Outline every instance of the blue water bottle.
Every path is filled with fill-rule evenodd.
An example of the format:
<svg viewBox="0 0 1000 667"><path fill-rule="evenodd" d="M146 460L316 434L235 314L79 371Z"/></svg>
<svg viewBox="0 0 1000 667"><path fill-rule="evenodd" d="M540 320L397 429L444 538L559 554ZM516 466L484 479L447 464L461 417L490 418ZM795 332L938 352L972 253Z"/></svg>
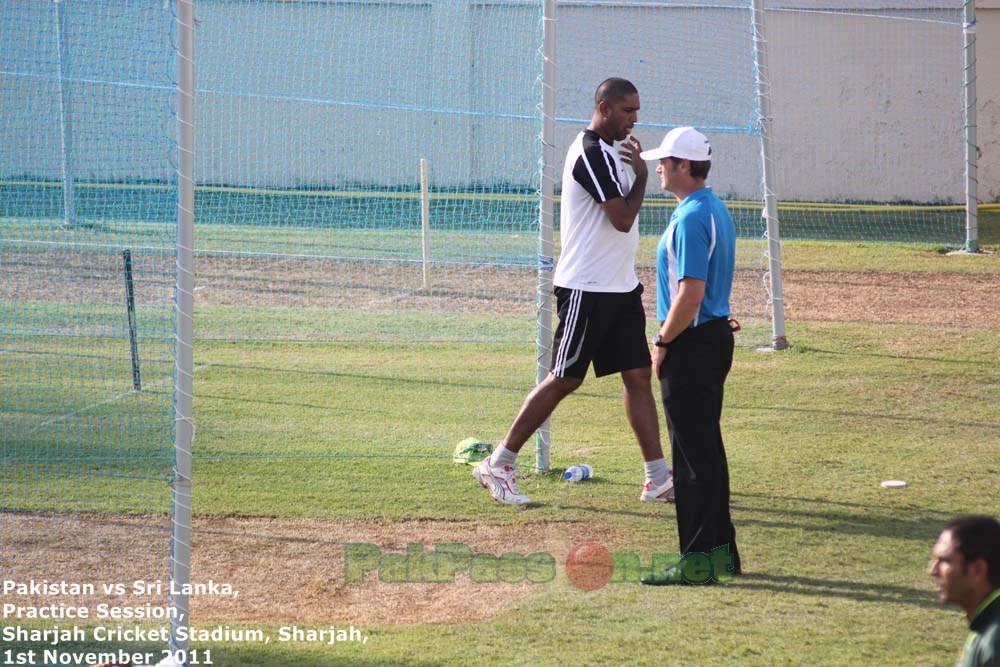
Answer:
<svg viewBox="0 0 1000 667"><path fill-rule="evenodd" d="M584 464L571 466L564 472L564 479L571 482L577 482L590 479L592 475L592 469L590 465Z"/></svg>

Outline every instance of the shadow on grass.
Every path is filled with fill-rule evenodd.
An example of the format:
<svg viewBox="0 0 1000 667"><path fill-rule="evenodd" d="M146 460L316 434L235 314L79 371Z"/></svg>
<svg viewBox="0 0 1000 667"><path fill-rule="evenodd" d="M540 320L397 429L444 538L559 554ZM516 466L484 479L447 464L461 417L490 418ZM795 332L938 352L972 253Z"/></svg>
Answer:
<svg viewBox="0 0 1000 667"><path fill-rule="evenodd" d="M732 494L734 501L731 506L737 531L742 527L756 527L771 529L799 530L878 538L896 538L915 541L927 546L928 553L943 526L962 511L955 511L922 509L918 515L899 517L900 508L891 506L773 495L757 493L736 493ZM644 511L560 503L544 503L544 506L558 505L560 509L573 510L596 515L636 518L649 518L648 512ZM774 503L789 504L800 503L808 505L808 509L775 507ZM747 499L752 503L761 502L766 506L760 507L738 501ZM672 523L675 518L671 515L663 518Z"/></svg>
<svg viewBox="0 0 1000 667"><path fill-rule="evenodd" d="M366 382L382 382L395 385L411 384L421 386L431 385L460 388L486 389L507 392L528 393L533 386L528 382L521 382L513 386L504 386L495 382L476 382L433 379L386 374L349 372L327 369L286 368L249 364L227 363L215 361L205 363L214 371L224 370L243 371L252 371L265 374L301 376L313 376L326 378L356 380Z"/></svg>
<svg viewBox="0 0 1000 667"><path fill-rule="evenodd" d="M320 650L305 650L271 645L267 647L229 644L209 644L199 643L194 647L196 659L213 661L209 664L248 667L274 667L278 665L294 665L298 667L359 667L395 665L401 667L433 667L438 662L413 659L388 659L383 656L368 658L353 654L357 651L364 651L363 647L348 651L343 655L336 655L337 647L325 646ZM61 644L55 649L50 645L14 646L9 648L16 654L31 650L35 652L36 657L41 657L46 649L52 650L59 654L59 664L70 664L76 667L88 667L88 665L63 661L71 658L74 653L117 654L119 650L129 653L145 653L155 661L162 657L164 648L157 646L137 646L105 642L90 645L70 644Z"/></svg>
<svg viewBox="0 0 1000 667"><path fill-rule="evenodd" d="M884 510L887 515L897 515L900 511L899 506L851 502L821 498L806 498L765 493L752 493L733 491L731 506L734 512L750 512L769 513L851 525L873 524L895 530L875 531L864 531L883 537L898 534L902 527L904 533L916 532L921 538L929 534L936 538L942 526L963 512L959 510L932 510L922 509L920 515L907 519L873 516L873 512ZM557 505L562 509L573 509L603 514L644 517L648 516L648 512L637 510L633 511L589 505L573 505L557 502L547 502L538 504ZM631 490L636 484L600 478L587 481L588 486L618 486ZM802 525L791 522L752 520L757 523L781 527L816 528L816 525ZM815 506L816 509L790 509L786 505L799 503ZM752 505L756 500L768 504L763 507ZM745 519L740 517L736 523L743 523ZM773 507L778 502L782 503L782 507ZM656 503L644 508L660 506ZM745 502L741 505L737 499L741 499ZM673 507L672 503L663 505Z"/></svg>
<svg viewBox="0 0 1000 667"><path fill-rule="evenodd" d="M650 519L648 513L639 511L603 508L594 506L576 505L554 502L539 502L533 506L551 508L562 510L571 510L594 514L636 518L643 519ZM671 515L668 519L672 522L674 517Z"/></svg>
<svg viewBox="0 0 1000 667"><path fill-rule="evenodd" d="M899 505L881 505L869 502L859 503L840 500L831 500L827 498L804 498L800 496L783 496L772 493L752 493L737 491L732 492L732 498L745 498L770 502L802 503L806 505L813 505L823 508L836 508L855 509L869 517L873 510L883 510L894 514L900 511ZM958 511L946 510L930 510L921 507L923 514L918 518L922 521L941 521L942 524L954 518ZM822 509L814 512L806 510L780 510L787 514L804 514L810 516L817 516L836 515L829 511ZM769 511L751 507L733 505L733 509L741 509L751 511Z"/></svg>
<svg viewBox="0 0 1000 667"><path fill-rule="evenodd" d="M922 509L919 514L903 517L898 516L900 508L809 499L775 497L764 494L747 494L733 493L734 499L739 497L811 503L819 505L817 509L776 508L772 506L761 508L734 503L732 507L737 525L785 529L830 532L840 535L868 536L878 538L901 538L926 544L929 552L943 525L962 512ZM747 517L746 513L765 515L760 518ZM857 513L850 512L856 507Z"/></svg>
<svg viewBox="0 0 1000 667"><path fill-rule="evenodd" d="M894 354L852 350L848 351L832 350L814 347L807 345L797 345L797 353L813 353L855 358L865 357L870 358L929 362L967 366L978 369L983 367L983 361L979 359L957 359L934 356L918 355ZM981 328L984 329L996 329L995 325Z"/></svg>
<svg viewBox="0 0 1000 667"><path fill-rule="evenodd" d="M733 405L726 406L726 410L759 412L794 413L810 415L825 415L858 419L867 421L871 420L945 426L958 428L965 427L979 428L1000 432L1000 423L992 422L978 422L960 418L948 419L907 415L897 415L873 412L869 413L865 412L811 408L802 408L780 405Z"/></svg>
<svg viewBox="0 0 1000 667"><path fill-rule="evenodd" d="M757 591L772 591L777 593L803 595L813 597L836 598L864 602L902 604L929 609L946 609L937 599L932 590L928 590L888 584L879 584L861 581L849 581L750 572L743 575L737 579L738 586Z"/></svg>
<svg viewBox="0 0 1000 667"><path fill-rule="evenodd" d="M216 362L206 362L204 366L206 370L226 370L249 371L279 375L306 376L314 376L335 379L357 380L366 383L381 382L395 386L408 384L421 387L430 386L489 390L504 393L527 395L534 386L530 381L518 381L511 385L500 384L494 381L484 382L443 380L430 378L414 377L387 374L348 372L326 369L283 368L257 365ZM609 393L598 391L587 385L586 389L579 389L573 392L574 397L605 399L618 397L617 386L615 392ZM241 395L236 397L221 395L199 394L199 398L213 398L221 400L254 401ZM304 407L327 407L323 406L305 404ZM589 383L593 384L596 380L591 379Z"/></svg>
<svg viewBox="0 0 1000 667"><path fill-rule="evenodd" d="M737 529L753 527L769 529L803 530L813 532L826 532L842 535L864 536L878 538L897 538L914 541L927 545L928 554L944 524L956 514L951 514L933 518L924 516L905 519L875 517L866 519L857 515L828 512L815 512L796 510L759 509L742 505L733 505L734 521ZM533 503L530 507L557 507L562 510L570 510L597 515L649 519L648 513L635 510L609 509L592 506L544 503ZM755 518L745 516L747 512L774 515L776 518ZM662 518L672 524L675 518L671 515ZM784 519L782 515L793 518Z"/></svg>
<svg viewBox="0 0 1000 667"><path fill-rule="evenodd" d="M369 658L350 654L339 656L335 654L336 648L322 651L301 651L277 649L270 646L266 649L241 646L216 645L211 647L213 651L213 661L220 665L238 665L242 667L273 667L277 665L293 665L297 667L384 667L388 665L400 667L432 667L440 662L420 660L415 658L387 658L383 656Z"/></svg>

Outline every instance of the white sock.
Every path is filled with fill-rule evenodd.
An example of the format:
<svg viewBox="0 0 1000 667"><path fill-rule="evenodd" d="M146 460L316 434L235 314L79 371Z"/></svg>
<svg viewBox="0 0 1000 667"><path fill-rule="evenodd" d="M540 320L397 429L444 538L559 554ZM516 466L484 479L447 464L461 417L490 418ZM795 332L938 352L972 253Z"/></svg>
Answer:
<svg viewBox="0 0 1000 667"><path fill-rule="evenodd" d="M654 486L659 486L665 483L671 472L669 465L664 458L660 458L653 461L649 461L645 462L646 479L652 481Z"/></svg>
<svg viewBox="0 0 1000 667"><path fill-rule="evenodd" d="M497 468L501 468L504 466L513 466L519 453L508 449L504 443L500 443L490 456L490 466Z"/></svg>

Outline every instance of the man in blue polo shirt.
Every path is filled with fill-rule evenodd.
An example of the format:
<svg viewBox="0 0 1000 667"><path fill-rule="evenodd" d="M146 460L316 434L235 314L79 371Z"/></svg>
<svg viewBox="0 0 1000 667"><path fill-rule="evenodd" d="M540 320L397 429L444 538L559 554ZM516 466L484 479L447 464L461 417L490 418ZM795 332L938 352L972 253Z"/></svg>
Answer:
<svg viewBox="0 0 1000 667"><path fill-rule="evenodd" d="M653 372L659 378L672 448L675 497L681 555L715 553L728 548L728 572L714 572L712 581L727 581L742 570L730 513L729 471L720 426L725 381L732 364L734 346L729 303L735 264L735 226L726 205L705 184L711 165L712 152L708 139L692 127L680 127L669 131L658 148L640 153L643 160L657 160L662 189L672 192L679 202L659 243L657 254L657 319L661 323L654 343ZM642 580L651 585L692 583L685 578L682 564Z"/></svg>

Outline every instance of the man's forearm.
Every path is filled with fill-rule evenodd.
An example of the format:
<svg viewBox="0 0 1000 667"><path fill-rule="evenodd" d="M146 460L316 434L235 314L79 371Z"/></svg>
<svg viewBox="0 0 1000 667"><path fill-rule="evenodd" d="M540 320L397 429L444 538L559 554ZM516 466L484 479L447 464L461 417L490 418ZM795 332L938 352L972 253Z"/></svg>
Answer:
<svg viewBox="0 0 1000 667"><path fill-rule="evenodd" d="M695 302L689 299L685 300L678 299L671 307L666 319L661 327L659 332L661 340L670 343L687 328L688 328L694 319L700 306L700 301Z"/></svg>
<svg viewBox="0 0 1000 667"><path fill-rule="evenodd" d="M705 287L705 282L689 278L681 280L677 295L670 307L666 318L659 330L659 335L662 340L668 343L672 341L691 325L697 315L704 297Z"/></svg>
<svg viewBox="0 0 1000 667"><path fill-rule="evenodd" d="M629 192L625 197L616 199L602 205L607 216L613 226L622 233L627 233L631 231L643 203L646 184L646 176L637 176Z"/></svg>
<svg viewBox="0 0 1000 667"><path fill-rule="evenodd" d="M626 198L630 209L634 212L633 223L638 214L644 199L647 181L647 176L644 172L643 176L637 176Z"/></svg>

